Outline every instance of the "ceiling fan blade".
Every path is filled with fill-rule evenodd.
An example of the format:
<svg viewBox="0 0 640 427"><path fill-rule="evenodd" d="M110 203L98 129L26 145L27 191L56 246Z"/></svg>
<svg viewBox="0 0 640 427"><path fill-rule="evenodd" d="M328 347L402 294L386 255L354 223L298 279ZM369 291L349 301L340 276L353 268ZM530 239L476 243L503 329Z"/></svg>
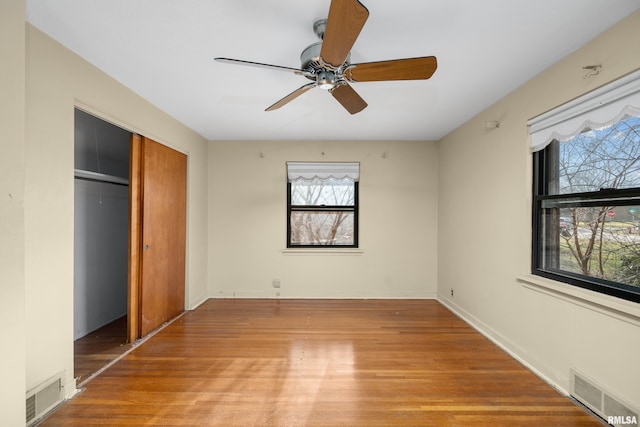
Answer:
<svg viewBox="0 0 640 427"><path fill-rule="evenodd" d="M265 111L272 111L281 107L285 105L302 94L316 86L316 82L310 83L303 86L297 89L275 103L268 107Z"/></svg>
<svg viewBox="0 0 640 427"><path fill-rule="evenodd" d="M335 67L340 67L345 61L350 51L362 29L368 17L369 13L366 7L357 0L332 0L328 16L321 49L320 55L325 63Z"/></svg>
<svg viewBox="0 0 640 427"><path fill-rule="evenodd" d="M242 60L218 57L213 59L216 61L226 63L241 65L257 67L270 69L282 71L292 72L295 74L302 75L303 71L299 69L294 68L275 65L254 62Z"/></svg>
<svg viewBox="0 0 640 427"><path fill-rule="evenodd" d="M342 84L334 87L330 92L334 97L349 113L354 114L360 112L369 105L365 102L349 84Z"/></svg>
<svg viewBox="0 0 640 427"><path fill-rule="evenodd" d="M357 82L384 81L395 80L419 80L428 79L435 73L437 66L437 60L435 56L424 57L403 59L355 64L351 65L345 72L344 76L350 81Z"/></svg>

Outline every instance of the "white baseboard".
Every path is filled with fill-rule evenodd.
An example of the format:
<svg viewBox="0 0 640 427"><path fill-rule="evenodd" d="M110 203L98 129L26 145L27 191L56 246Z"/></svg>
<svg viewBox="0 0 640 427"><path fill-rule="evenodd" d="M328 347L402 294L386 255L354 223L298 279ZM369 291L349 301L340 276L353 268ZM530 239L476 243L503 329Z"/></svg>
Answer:
<svg viewBox="0 0 640 427"><path fill-rule="evenodd" d="M191 303L189 308L187 309L191 311L196 309L201 305L207 301L210 297L204 296L202 296L195 301L197 302L193 302Z"/></svg>
<svg viewBox="0 0 640 427"><path fill-rule="evenodd" d="M565 396L571 395L568 390L544 374L535 366L531 362L524 357L526 353L515 344L476 317L466 311L449 299L438 295L437 300L451 310L455 314L484 336L491 341L541 379Z"/></svg>

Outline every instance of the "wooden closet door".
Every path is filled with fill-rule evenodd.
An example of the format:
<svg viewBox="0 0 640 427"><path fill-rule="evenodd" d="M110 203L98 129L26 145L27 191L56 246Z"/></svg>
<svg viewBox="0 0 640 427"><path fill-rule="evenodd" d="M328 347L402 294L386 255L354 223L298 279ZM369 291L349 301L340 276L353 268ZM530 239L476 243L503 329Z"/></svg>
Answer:
<svg viewBox="0 0 640 427"><path fill-rule="evenodd" d="M136 214L136 196L132 193L132 240L129 251L134 252L137 246L139 264L137 268L130 269L130 280L138 280L138 286L130 285L130 334L130 338L137 328L137 338L143 337L180 313L184 310L185 294L186 209L186 186L187 156L148 138L138 136L139 151L140 183L132 183L132 191L139 191ZM140 218L137 232L133 230L136 217ZM131 255L132 264L135 264L135 255ZM132 151L136 142L135 137L132 141Z"/></svg>

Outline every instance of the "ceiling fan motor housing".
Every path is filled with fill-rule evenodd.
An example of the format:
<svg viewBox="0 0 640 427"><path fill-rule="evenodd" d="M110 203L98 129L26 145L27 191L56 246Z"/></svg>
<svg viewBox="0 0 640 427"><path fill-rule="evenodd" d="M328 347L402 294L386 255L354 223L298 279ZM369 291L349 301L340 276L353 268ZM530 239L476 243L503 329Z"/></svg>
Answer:
<svg viewBox="0 0 640 427"><path fill-rule="evenodd" d="M309 79L317 82L318 87L325 89L330 89L336 85L343 75L343 71L350 63L350 53L344 63L339 69L334 70L322 61L320 54L322 46L322 42L316 42L304 49L300 56L301 65L301 69L307 71L304 75Z"/></svg>

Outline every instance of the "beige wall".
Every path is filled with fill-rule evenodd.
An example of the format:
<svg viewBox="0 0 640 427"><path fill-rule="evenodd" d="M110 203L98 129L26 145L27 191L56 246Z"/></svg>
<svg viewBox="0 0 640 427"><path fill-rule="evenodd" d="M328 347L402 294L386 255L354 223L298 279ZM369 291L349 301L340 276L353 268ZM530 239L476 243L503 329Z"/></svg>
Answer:
<svg viewBox="0 0 640 427"><path fill-rule="evenodd" d="M24 220L24 169L25 125L25 41L24 0L3 0L0 4L0 59L0 127L2 134L0 138L0 238L0 336L2 340L2 349L0 353L0 376L2 383L0 390L0 418L3 425L18 426L25 423L25 321Z"/></svg>
<svg viewBox="0 0 640 427"><path fill-rule="evenodd" d="M26 381L28 390L61 371L65 372L67 396L73 393L75 386L73 378L73 225L74 106L78 106L122 127L157 140L188 155L187 260L187 309L206 299L206 195L207 141L199 136L34 28L29 25L27 33L27 141L25 157L26 297Z"/></svg>
<svg viewBox="0 0 640 427"><path fill-rule="evenodd" d="M290 142L211 142L209 150L209 294L213 297L276 297L278 291L283 298L419 298L435 296L437 273L437 155L435 142ZM361 254L292 253L282 254L286 244L286 161L357 161L361 164L359 233ZM272 279L281 279L282 286L279 290L272 287Z"/></svg>
<svg viewBox="0 0 640 427"><path fill-rule="evenodd" d="M530 278L532 156L528 147L527 120L640 67L640 12L637 12L567 58L547 70L455 131L439 142L439 298L539 373L562 389L569 390L569 368L577 368L629 402L640 408L640 368L640 309L638 305L552 282ZM602 63L601 74L584 80L582 66ZM484 121L501 121L498 129L483 129Z"/></svg>

